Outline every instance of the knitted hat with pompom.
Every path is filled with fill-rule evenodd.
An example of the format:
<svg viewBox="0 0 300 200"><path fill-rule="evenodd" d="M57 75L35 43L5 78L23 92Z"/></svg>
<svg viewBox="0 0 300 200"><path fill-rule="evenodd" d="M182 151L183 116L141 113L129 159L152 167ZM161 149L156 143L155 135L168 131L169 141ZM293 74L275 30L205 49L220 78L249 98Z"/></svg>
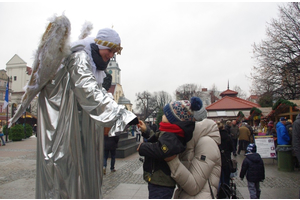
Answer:
<svg viewBox="0 0 300 200"><path fill-rule="evenodd" d="M202 100L198 97L192 97L191 100L191 108L194 114L194 119L195 117L196 121L201 121L206 118L207 118L207 112L203 105Z"/></svg>
<svg viewBox="0 0 300 200"><path fill-rule="evenodd" d="M172 123L180 121L194 121L195 118L197 121L201 121L198 119L204 119L204 114L202 113L206 113L206 109L205 112L201 110L203 106L201 99L197 97L192 97L191 102L187 100L172 101L165 106L163 110L165 115L170 123ZM198 116L195 116L195 112L196 114Z"/></svg>
<svg viewBox="0 0 300 200"><path fill-rule="evenodd" d="M165 106L163 110L165 115L170 123L178 122L179 121L193 121L193 112L190 108L191 105L189 101L187 100L181 100L179 101L173 101L169 103Z"/></svg>

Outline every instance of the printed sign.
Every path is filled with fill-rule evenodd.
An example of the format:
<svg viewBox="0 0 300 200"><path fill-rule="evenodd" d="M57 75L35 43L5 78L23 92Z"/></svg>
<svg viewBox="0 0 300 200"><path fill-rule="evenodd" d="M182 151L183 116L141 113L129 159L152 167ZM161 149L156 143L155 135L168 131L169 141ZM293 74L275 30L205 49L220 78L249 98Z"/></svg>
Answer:
<svg viewBox="0 0 300 200"><path fill-rule="evenodd" d="M272 135L268 135L264 136L255 136L255 143L257 147L257 153L259 153L262 158L276 158L276 153L275 148L274 139Z"/></svg>

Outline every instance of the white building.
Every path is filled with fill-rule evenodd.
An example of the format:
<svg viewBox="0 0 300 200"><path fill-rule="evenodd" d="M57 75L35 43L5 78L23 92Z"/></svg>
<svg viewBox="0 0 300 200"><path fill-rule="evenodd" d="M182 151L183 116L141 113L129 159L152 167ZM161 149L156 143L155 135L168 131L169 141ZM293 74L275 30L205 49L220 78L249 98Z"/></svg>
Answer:
<svg viewBox="0 0 300 200"><path fill-rule="evenodd" d="M24 88L30 78L32 70L30 67L28 67L26 62L16 54L7 62L6 67L6 74L8 78L9 76L10 82L10 86L9 103L8 107L9 111L9 118L11 118L12 114L12 110L16 110L21 101L21 99L24 93ZM31 102L31 111L32 115L30 114L25 116L28 118L36 117L37 110L36 107L37 103L36 98Z"/></svg>

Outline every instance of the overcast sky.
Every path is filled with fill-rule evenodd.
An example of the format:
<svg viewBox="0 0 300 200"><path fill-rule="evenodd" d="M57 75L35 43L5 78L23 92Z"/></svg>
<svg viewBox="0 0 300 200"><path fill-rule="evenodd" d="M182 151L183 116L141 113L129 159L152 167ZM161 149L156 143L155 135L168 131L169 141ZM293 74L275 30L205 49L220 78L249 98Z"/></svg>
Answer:
<svg viewBox="0 0 300 200"><path fill-rule="evenodd" d="M0 2L0 23L1 27L0 36L0 69L6 69L6 63L16 54L20 56L30 68L32 66L34 53L50 17L55 14L60 15L64 12L71 22L71 41L77 40L82 26L85 21L90 21L94 27L91 36L95 36L100 28L113 27L120 35L123 48L122 55L117 55L117 61L121 70L121 84L126 97L135 105L136 93L146 91L152 92L165 91L173 96L176 89L181 85L189 83L200 85L209 89L215 84L220 91L225 91L229 80L231 90L237 85L250 96L251 81L247 79L255 62L252 58L252 45L266 38L266 25L273 18L277 18L279 13L278 6L287 3L273 2L247 2L210 2L140 1L81 1L77 3L73 1L48 1L41 3L36 2L32 3L27 2L15 3Z"/></svg>

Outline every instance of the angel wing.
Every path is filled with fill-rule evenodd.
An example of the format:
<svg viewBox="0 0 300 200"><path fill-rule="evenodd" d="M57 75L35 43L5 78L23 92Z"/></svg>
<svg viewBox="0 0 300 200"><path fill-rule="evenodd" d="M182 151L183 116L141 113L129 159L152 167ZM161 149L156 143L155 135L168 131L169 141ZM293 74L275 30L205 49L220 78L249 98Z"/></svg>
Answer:
<svg viewBox="0 0 300 200"><path fill-rule="evenodd" d="M33 99L42 89L49 81L53 79L65 56L70 53L69 43L69 39L71 27L69 19L63 15L61 16L55 16L51 19L47 27L45 32L42 37L36 53L35 58L33 63L33 67L32 74L25 88L25 92L21 99L21 103L18 108L15 114L9 121L9 127L18 120L25 110L29 105Z"/></svg>

